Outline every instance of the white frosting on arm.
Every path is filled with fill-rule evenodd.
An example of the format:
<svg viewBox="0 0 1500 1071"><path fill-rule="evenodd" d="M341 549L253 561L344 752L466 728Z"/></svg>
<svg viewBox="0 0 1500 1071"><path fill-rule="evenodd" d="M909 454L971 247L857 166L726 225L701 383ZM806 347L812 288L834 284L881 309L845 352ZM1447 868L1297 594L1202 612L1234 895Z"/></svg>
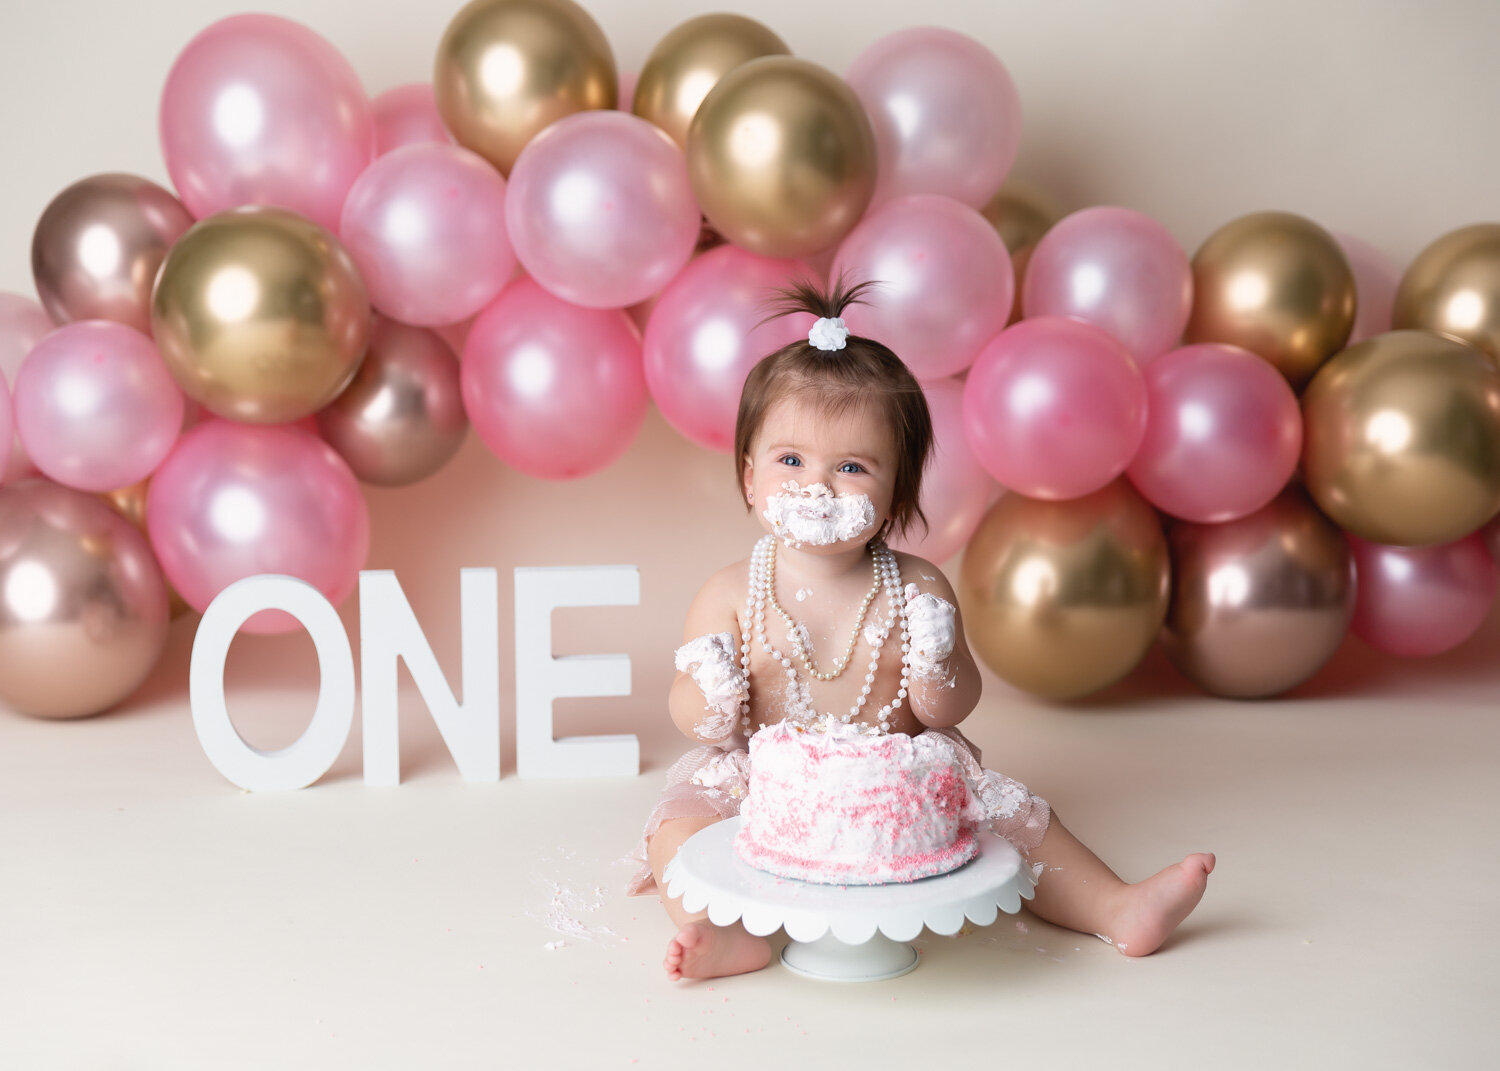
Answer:
<svg viewBox="0 0 1500 1071"><path fill-rule="evenodd" d="M694 732L704 740L722 740L733 734L741 705L749 696L748 682L735 657L736 649L733 635L728 632L701 635L676 650L675 668L690 675L704 695L706 703L706 716L695 725Z"/></svg>
<svg viewBox="0 0 1500 1071"><path fill-rule="evenodd" d="M927 679L947 677L947 663L954 651L956 640L954 605L933 594L919 592L915 584L908 584L905 589L908 629L911 638L910 669L914 676Z"/></svg>

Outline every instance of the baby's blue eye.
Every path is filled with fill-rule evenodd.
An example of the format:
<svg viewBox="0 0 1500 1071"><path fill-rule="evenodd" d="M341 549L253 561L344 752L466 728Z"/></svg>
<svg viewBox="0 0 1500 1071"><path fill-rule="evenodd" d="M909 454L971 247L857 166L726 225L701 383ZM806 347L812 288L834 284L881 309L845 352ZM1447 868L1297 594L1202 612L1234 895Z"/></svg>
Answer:
<svg viewBox="0 0 1500 1071"><path fill-rule="evenodd" d="M800 459L793 455L784 455L779 459L781 463L791 466L800 466Z"/></svg>
<svg viewBox="0 0 1500 1071"><path fill-rule="evenodd" d="M859 464L852 462L847 462L840 466L839 471L843 473L859 473L865 471Z"/></svg>

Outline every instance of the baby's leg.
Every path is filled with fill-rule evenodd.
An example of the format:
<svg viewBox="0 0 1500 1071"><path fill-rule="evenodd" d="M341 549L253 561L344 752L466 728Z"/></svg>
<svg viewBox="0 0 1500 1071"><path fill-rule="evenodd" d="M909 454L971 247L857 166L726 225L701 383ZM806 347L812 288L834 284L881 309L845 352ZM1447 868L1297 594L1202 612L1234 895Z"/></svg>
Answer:
<svg viewBox="0 0 1500 1071"><path fill-rule="evenodd" d="M771 949L767 938L750 935L738 921L725 928L708 922L706 911L691 913L683 909L680 898L667 898L663 870L683 842L699 830L722 820L716 816L692 816L663 821L647 845L649 861L667 911L679 931L669 944L663 964L670 979L715 977L759 970L770 963Z"/></svg>
<svg viewBox="0 0 1500 1071"><path fill-rule="evenodd" d="M1040 917L1059 926L1102 936L1127 956L1143 956L1155 951L1196 906L1205 891L1207 876L1214 868L1215 856L1199 852L1141 882L1128 885L1062 825L1054 811L1044 839L1031 853L1031 859L1046 866L1029 907Z"/></svg>

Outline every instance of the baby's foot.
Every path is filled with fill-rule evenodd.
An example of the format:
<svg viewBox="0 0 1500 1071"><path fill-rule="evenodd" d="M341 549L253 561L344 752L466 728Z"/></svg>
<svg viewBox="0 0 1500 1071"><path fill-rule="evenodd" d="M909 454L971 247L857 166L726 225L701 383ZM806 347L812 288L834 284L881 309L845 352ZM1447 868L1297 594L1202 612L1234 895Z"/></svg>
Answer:
<svg viewBox="0 0 1500 1071"><path fill-rule="evenodd" d="M686 924L669 943L664 963L669 979L675 981L681 978L709 978L755 971L767 966L771 957L771 946L767 939L749 934L741 925L718 927L703 918Z"/></svg>
<svg viewBox="0 0 1500 1071"><path fill-rule="evenodd" d="M1120 952L1128 956L1145 956L1155 951L1197 905L1204 893L1208 874L1215 868L1215 855L1208 853L1197 853L1143 881L1128 886L1108 937Z"/></svg>

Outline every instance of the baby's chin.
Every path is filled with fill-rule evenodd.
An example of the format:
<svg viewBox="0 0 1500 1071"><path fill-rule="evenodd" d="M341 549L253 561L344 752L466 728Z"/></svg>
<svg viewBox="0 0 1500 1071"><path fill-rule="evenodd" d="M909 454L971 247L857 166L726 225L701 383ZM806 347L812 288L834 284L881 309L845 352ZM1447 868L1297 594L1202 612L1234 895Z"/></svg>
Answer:
<svg viewBox="0 0 1500 1071"><path fill-rule="evenodd" d="M796 540L792 535L776 532L768 525L763 524L763 528L771 535L775 537L784 549L812 556L831 556L846 553L852 550L862 549L872 542L880 529L880 520L875 524L852 539L825 543L817 543Z"/></svg>

